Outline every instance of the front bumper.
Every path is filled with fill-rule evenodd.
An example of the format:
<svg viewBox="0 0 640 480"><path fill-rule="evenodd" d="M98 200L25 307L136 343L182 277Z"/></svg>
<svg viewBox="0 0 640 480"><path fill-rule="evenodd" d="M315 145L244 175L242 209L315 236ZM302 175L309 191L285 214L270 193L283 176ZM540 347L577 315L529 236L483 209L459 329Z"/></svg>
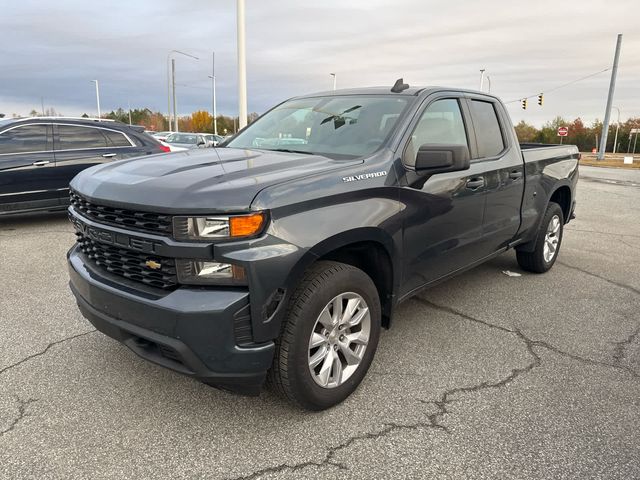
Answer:
<svg viewBox="0 0 640 480"><path fill-rule="evenodd" d="M245 321L250 308L248 291L242 289L180 288L169 293L157 295L128 284L126 280L102 271L93 270L83 259L82 253L74 246L69 252L68 257L71 290L83 315L101 332L123 343L140 356L152 362L198 379L210 385L244 394L258 394L273 359L274 347L273 341L241 347L237 345L237 324Z"/></svg>

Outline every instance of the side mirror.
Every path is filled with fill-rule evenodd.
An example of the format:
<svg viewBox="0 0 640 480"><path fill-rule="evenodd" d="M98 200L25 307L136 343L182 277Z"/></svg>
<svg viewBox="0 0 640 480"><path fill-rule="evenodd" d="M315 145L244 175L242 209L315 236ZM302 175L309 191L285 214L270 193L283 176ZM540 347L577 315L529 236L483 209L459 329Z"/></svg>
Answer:
<svg viewBox="0 0 640 480"><path fill-rule="evenodd" d="M416 172L421 175L429 175L433 174L466 170L470 168L470 154L467 145L429 144L425 144L420 147L416 156L415 167Z"/></svg>

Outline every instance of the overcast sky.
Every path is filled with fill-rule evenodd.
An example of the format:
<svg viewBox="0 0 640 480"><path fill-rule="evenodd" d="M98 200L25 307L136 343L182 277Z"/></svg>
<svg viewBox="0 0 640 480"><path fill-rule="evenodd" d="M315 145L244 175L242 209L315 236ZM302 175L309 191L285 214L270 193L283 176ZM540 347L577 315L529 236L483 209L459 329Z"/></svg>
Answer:
<svg viewBox="0 0 640 480"><path fill-rule="evenodd" d="M246 0L248 100L249 111L261 112L287 97L332 88L331 72L337 72L338 87L390 85L400 76L410 85L440 85L478 89L480 68L485 68L491 80L491 91L507 101L542 92L611 66L617 33L624 33L615 103L622 111L622 117L640 116L640 37L637 0L509 0L350 0ZM237 113L235 0L59 0L53 1L3 0L0 21L0 113L28 114L31 109L40 109L41 101L65 115L96 114L95 94L90 79L99 79L103 112L128 105L167 112L167 53L174 48L200 57L199 61L176 55L179 115L211 107L211 54L215 50L219 113ZM604 115L610 71L547 94L543 109L532 98L526 111L521 110L519 102L508 105L514 123L522 119L538 125L558 115L571 119L579 116L589 122Z"/></svg>

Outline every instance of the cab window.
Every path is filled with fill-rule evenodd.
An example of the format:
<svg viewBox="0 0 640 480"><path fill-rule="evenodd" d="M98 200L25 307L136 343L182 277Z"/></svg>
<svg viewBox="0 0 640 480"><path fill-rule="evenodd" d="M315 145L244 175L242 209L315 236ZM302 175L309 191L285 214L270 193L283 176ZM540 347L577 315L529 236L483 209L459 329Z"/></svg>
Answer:
<svg viewBox="0 0 640 480"><path fill-rule="evenodd" d="M464 145L468 147L468 143L466 130L459 103L457 99L442 99L434 102L429 105L422 114L411 136L404 155L404 163L410 166L414 166L417 153L420 147L427 144Z"/></svg>

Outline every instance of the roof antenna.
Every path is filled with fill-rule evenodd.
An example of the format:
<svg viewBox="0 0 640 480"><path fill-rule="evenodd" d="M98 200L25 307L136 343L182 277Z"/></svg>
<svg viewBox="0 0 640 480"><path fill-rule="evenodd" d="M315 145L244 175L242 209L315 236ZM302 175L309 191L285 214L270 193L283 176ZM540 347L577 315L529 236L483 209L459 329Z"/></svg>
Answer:
<svg viewBox="0 0 640 480"><path fill-rule="evenodd" d="M391 89L391 92L396 93L400 93L405 90L409 88L409 85L403 82L403 78L399 78Z"/></svg>

